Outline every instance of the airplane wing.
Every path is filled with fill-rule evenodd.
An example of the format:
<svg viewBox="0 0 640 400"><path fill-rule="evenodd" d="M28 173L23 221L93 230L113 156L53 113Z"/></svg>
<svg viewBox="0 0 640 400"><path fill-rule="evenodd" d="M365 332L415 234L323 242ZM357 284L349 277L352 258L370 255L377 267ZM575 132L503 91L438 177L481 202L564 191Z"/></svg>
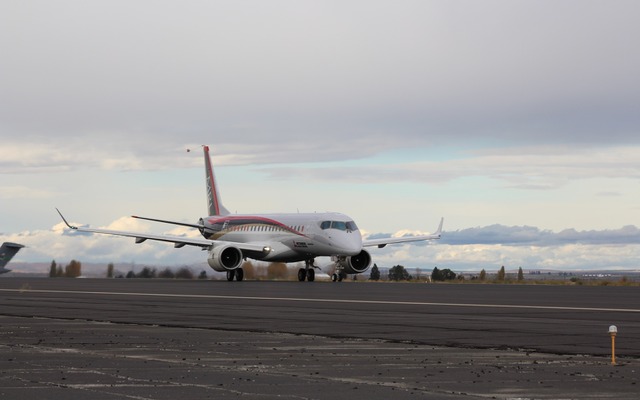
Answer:
<svg viewBox="0 0 640 400"><path fill-rule="evenodd" d="M135 232L121 231L102 229L79 227L70 225L60 211L56 208L63 221L70 229L81 232L105 234L135 238L135 243L141 243L147 240L153 240L174 243L174 247L180 248L186 245L197 246L207 250L217 245L226 244L231 244L243 251L266 252L270 252L270 246L252 243L244 243L224 241L182 237L176 236L151 234Z"/></svg>
<svg viewBox="0 0 640 400"><path fill-rule="evenodd" d="M409 242L439 239L441 238L444 217L441 220L437 230L432 234L428 235L416 236L411 236L396 238L373 239L371 240L363 240L363 247L377 246L378 248L382 248L389 244L393 244Z"/></svg>

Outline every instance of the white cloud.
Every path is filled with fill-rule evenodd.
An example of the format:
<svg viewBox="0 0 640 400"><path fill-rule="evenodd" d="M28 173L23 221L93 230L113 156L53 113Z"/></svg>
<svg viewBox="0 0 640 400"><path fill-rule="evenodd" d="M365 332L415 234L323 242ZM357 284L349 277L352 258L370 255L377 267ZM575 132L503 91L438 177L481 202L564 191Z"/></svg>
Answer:
<svg viewBox="0 0 640 400"><path fill-rule="evenodd" d="M21 199L45 199L53 197L55 194L49 191L38 188L34 188L23 186L2 186L0 189L0 199L10 200Z"/></svg>
<svg viewBox="0 0 640 400"><path fill-rule="evenodd" d="M613 178L640 179L640 147L636 146L599 146L595 147L583 146L561 146L549 147L535 146L533 147L504 147L479 150L438 161L419 161L391 164L380 164L359 166L281 167L264 167L260 169L274 178L360 183L386 183L409 182L442 183L461 178L476 177L486 177L502 182L503 187L519 189L554 189L565 185L572 181L602 178Z"/></svg>

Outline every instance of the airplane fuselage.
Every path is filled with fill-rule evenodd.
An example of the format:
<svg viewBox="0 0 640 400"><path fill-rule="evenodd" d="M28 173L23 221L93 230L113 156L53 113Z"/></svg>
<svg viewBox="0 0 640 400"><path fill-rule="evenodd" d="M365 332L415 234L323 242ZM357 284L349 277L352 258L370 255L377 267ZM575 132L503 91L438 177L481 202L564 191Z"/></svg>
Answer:
<svg viewBox="0 0 640 400"><path fill-rule="evenodd" d="M205 228L200 231L206 239L219 240L234 243L270 243L271 250L267 253L259 252L246 254L252 258L265 261L278 262L292 262L308 260L318 257L330 256L340 254L347 256L358 255L362 250L362 235L353 220L344 214L336 213L290 213L288 214L275 214L247 215L240 214L221 216L210 216L202 219L198 222Z"/></svg>

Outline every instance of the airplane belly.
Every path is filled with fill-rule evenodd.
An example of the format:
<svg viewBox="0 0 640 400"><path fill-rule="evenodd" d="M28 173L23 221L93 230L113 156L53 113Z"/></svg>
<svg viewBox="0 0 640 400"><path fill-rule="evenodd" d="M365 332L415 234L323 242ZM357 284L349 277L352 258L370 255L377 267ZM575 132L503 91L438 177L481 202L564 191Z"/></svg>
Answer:
<svg viewBox="0 0 640 400"><path fill-rule="evenodd" d="M272 262L294 262L307 260L318 256L315 251L315 247L313 244L306 241L296 239L294 240L288 240L283 243L277 243L272 245L272 251L264 257L260 260Z"/></svg>

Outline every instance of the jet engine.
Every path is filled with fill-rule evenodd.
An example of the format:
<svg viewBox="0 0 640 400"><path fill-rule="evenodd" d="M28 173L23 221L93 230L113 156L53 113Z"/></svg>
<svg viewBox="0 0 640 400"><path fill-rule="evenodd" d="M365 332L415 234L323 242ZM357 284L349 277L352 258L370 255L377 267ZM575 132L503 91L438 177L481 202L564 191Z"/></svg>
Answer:
<svg viewBox="0 0 640 400"><path fill-rule="evenodd" d="M366 271L370 267L372 259L370 255L367 251L363 249L360 253L354 256L341 257L336 261L345 273L350 274L362 273Z"/></svg>
<svg viewBox="0 0 640 400"><path fill-rule="evenodd" d="M209 266L215 270L215 271L222 272L234 270L241 266L243 259L242 251L236 247L229 245L222 245L215 247L210 251L208 261Z"/></svg>

